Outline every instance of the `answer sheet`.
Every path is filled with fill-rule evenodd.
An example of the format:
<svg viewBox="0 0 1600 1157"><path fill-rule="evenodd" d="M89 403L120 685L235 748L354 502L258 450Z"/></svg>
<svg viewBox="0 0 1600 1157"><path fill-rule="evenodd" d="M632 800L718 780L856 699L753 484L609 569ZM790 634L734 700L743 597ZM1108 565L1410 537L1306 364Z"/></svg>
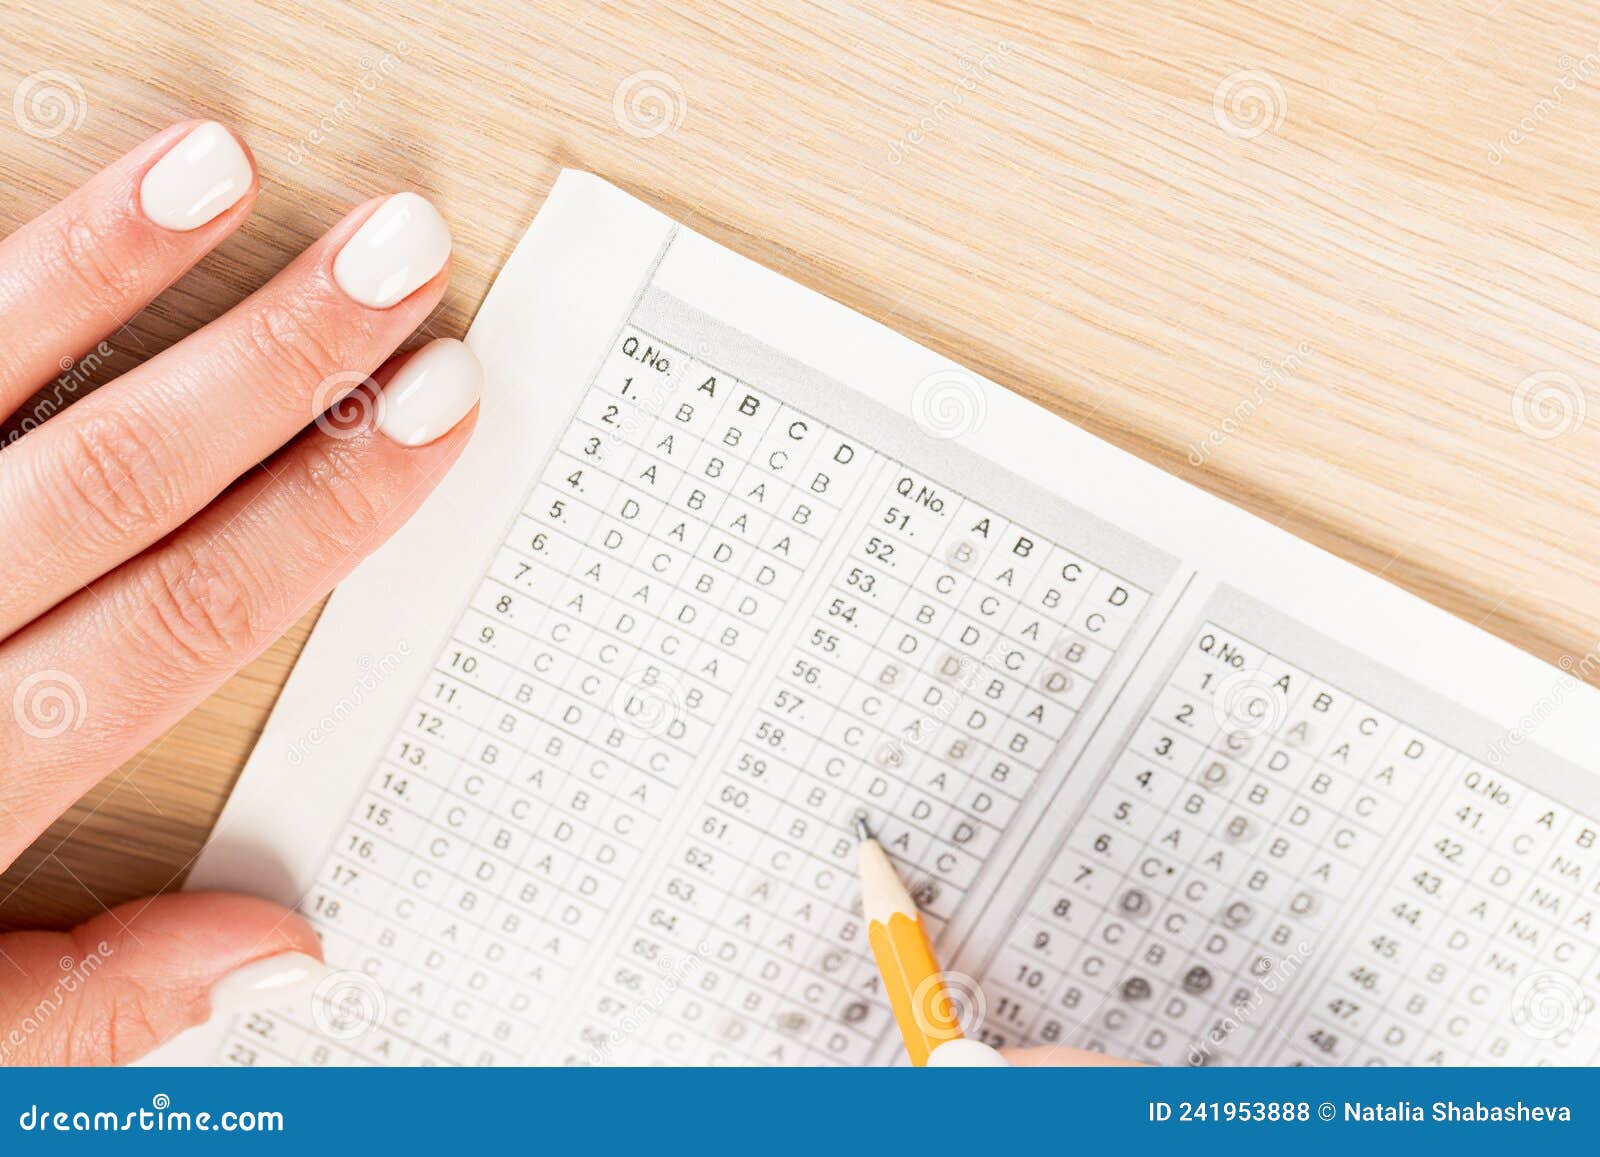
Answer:
<svg viewBox="0 0 1600 1157"><path fill-rule="evenodd" d="M1600 982L1600 696L1577 679L1116 449L902 337L711 243L589 174L565 172L496 283L468 336L489 374L480 423L465 457L409 525L340 587L326 609L189 883L261 894L298 907L319 930L335 974L313 1006L261 1012L189 1032L155 1060L234 1064L863 1064L904 1062L861 925L851 818L861 808L923 903L969 1032L997 1045L1071 1045L1166 1064L1591 1064L1600 1042L1592 996Z"/></svg>

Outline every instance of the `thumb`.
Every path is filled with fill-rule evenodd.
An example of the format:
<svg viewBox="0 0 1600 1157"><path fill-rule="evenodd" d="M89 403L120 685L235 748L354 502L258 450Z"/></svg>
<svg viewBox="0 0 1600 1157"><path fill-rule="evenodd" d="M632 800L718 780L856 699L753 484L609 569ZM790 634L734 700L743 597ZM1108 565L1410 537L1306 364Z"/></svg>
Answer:
<svg viewBox="0 0 1600 1157"><path fill-rule="evenodd" d="M1101 1052L1061 1046L1037 1046L1031 1047L1002 1049L1001 1053L1011 1065L1018 1067L1063 1066L1086 1067L1128 1067L1143 1066L1140 1062L1113 1057Z"/></svg>
<svg viewBox="0 0 1600 1157"><path fill-rule="evenodd" d="M67 932L19 932L0 936L0 1063L13 1065L126 1064L185 1029L203 1022L213 1013L276 1005L305 996L326 974L317 937L305 920L279 905L247 896L198 892L164 895L119 906Z"/></svg>

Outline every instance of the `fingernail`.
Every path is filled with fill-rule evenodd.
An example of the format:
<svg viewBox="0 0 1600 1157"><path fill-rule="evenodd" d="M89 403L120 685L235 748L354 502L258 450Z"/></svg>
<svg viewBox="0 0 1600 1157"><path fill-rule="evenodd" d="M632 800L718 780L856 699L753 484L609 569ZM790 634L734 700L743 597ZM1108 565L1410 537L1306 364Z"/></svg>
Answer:
<svg viewBox="0 0 1600 1157"><path fill-rule="evenodd" d="M316 988L332 971L325 963L305 953L290 951L259 959L230 972L212 986L210 994L212 1017L262 1009L285 1007L309 1002Z"/></svg>
<svg viewBox="0 0 1600 1157"><path fill-rule="evenodd" d="M342 290L358 303L373 308L389 308L435 276L443 268L452 247L447 225L432 204L416 193L404 192L388 197L338 252L333 265L334 278Z"/></svg>
<svg viewBox="0 0 1600 1157"><path fill-rule="evenodd" d="M211 221L244 197L254 177L249 159L235 137L218 122L206 122L190 131L149 169L140 185L141 211L158 226L173 231L191 231Z"/></svg>
<svg viewBox="0 0 1600 1157"><path fill-rule="evenodd" d="M483 370L474 352L460 340L444 338L433 341L414 354L383 387L377 400L377 430L402 446L415 447L434 441L452 429L474 406L482 393Z"/></svg>

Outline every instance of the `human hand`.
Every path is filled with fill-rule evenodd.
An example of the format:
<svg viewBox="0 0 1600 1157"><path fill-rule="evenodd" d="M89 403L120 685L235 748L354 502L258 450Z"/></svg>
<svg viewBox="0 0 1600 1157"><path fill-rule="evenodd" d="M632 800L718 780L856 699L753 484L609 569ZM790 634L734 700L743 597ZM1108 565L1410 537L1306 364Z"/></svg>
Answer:
<svg viewBox="0 0 1600 1157"><path fill-rule="evenodd" d="M1100 1052L1066 1047L1027 1047L1001 1050L1001 1054L1011 1065L1019 1067L1138 1067L1140 1062L1117 1058Z"/></svg>
<svg viewBox="0 0 1600 1157"><path fill-rule="evenodd" d="M1097 1051L1061 1046L1044 1046L997 1049L972 1037L958 1037L939 1044L933 1048L926 1061L926 1067L933 1068L1048 1067L1140 1067L1140 1062L1121 1059Z"/></svg>
<svg viewBox="0 0 1600 1157"><path fill-rule="evenodd" d="M165 731L289 626L407 518L461 451L475 419L482 370L464 344L446 339L382 364L441 300L451 241L445 223L421 196L406 193L361 204L263 288L223 316L0 449L0 541L7 545L0 585L0 870L94 783ZM176 893L120 906L71 931L0 935L0 1063L126 1063L215 1011L279 1002L323 977L318 941L308 924L281 907L242 896ZM253 159L231 133L213 122L185 122L156 135L0 244L0 415L10 413L140 309L245 221L258 189Z"/></svg>

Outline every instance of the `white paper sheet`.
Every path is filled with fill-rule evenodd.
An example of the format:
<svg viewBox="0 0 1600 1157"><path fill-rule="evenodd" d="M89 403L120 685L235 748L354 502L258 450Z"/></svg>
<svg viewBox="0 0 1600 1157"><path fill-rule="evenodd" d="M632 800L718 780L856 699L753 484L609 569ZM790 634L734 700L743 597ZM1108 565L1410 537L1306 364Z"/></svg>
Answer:
<svg viewBox="0 0 1600 1157"><path fill-rule="evenodd" d="M1165 1063L1589 1063L1596 1058L1600 786L1596 694L1578 680L1110 446L906 339L705 240L590 175L564 172L469 331L489 378L479 430L460 464L410 524L339 589L317 627L190 882L294 903L319 927L336 974L313 1007L264 1012L190 1032L154 1059L172 1063L891 1063L900 1051L860 928L848 818L862 806L918 890L974 1032L998 1044L1074 1044Z"/></svg>

